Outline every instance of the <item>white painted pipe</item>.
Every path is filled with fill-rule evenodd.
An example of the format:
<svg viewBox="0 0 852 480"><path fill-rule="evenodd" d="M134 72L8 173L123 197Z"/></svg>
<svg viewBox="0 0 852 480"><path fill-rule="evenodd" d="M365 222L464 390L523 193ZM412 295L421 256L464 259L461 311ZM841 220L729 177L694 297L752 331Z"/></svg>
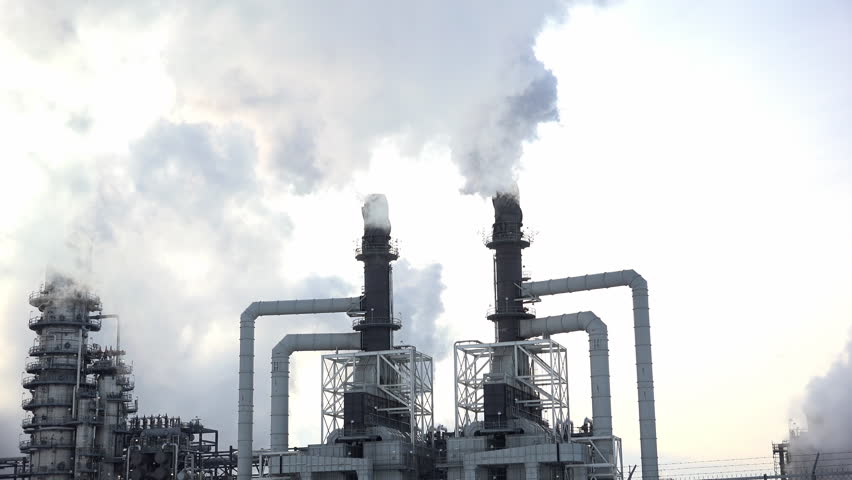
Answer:
<svg viewBox="0 0 852 480"><path fill-rule="evenodd" d="M288 334L272 349L271 390L271 414L270 447L272 452L283 452L287 450L289 445L289 419L288 415L289 399L289 363L291 354L298 351L358 350L361 345L360 333L303 334Z"/></svg>
<svg viewBox="0 0 852 480"><path fill-rule="evenodd" d="M647 281L634 270L619 271L535 282L522 283L522 291L525 296L533 297L624 286L628 286L632 289L638 402L640 429L640 443L643 480L655 480L659 479L654 396Z"/></svg>
<svg viewBox="0 0 852 480"><path fill-rule="evenodd" d="M595 435L608 436L612 435L612 424L607 325L592 312L580 312L570 314L522 320L520 324L520 336L527 338L580 331L588 332L590 362L593 422Z"/></svg>
<svg viewBox="0 0 852 480"><path fill-rule="evenodd" d="M261 301L250 304L240 316L240 328L238 425L238 480L250 480L252 464L253 411L254 355L254 340L255 320L261 316L329 313L354 311L360 309L360 297L342 298L278 301Z"/></svg>

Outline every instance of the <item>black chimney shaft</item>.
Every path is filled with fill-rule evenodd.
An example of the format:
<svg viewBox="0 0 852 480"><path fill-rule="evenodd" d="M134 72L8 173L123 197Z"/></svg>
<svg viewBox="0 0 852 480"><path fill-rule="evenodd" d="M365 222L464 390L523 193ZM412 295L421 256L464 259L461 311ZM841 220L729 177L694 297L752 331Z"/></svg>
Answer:
<svg viewBox="0 0 852 480"><path fill-rule="evenodd" d="M519 334L519 320L535 317L526 310L520 299L521 295L520 285L523 280L522 250L530 245L528 240L521 231L523 216L517 195L499 193L492 198L495 214L495 221L492 228L492 235L487 244L488 248L494 250L494 298L495 312L487 317L495 323L496 332L495 337L498 342L522 340Z"/></svg>
<svg viewBox="0 0 852 480"><path fill-rule="evenodd" d="M392 270L390 262L398 258L397 249L390 244L390 229L381 227L365 226L364 234L356 258L364 263L364 293L361 306L365 316L356 323L354 329L361 332L361 345L363 351L377 351L390 350L392 346L392 332L400 328L399 322L394 320L393 315L392 290Z"/></svg>

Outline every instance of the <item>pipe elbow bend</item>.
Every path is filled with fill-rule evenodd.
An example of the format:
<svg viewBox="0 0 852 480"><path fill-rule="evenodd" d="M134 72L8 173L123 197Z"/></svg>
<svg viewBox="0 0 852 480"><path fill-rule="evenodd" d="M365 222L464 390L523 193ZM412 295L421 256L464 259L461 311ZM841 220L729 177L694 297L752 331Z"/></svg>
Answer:
<svg viewBox="0 0 852 480"><path fill-rule="evenodd" d="M647 282L639 273L634 270L625 270L624 273L627 279L625 283L632 289L641 288L647 289Z"/></svg>
<svg viewBox="0 0 852 480"><path fill-rule="evenodd" d="M257 310L258 308L258 302L253 302L241 313L240 318L240 324L254 322L258 316Z"/></svg>
<svg viewBox="0 0 852 480"><path fill-rule="evenodd" d="M590 334L603 335L607 335L608 331L607 325L595 314L592 312L588 311L586 312L582 312L580 315L586 318L585 325L585 331Z"/></svg>
<svg viewBox="0 0 852 480"><path fill-rule="evenodd" d="M288 334L283 337L281 341L279 341L273 349L272 352L273 357L277 357L284 356L289 357L295 350L295 341L296 337L292 334Z"/></svg>

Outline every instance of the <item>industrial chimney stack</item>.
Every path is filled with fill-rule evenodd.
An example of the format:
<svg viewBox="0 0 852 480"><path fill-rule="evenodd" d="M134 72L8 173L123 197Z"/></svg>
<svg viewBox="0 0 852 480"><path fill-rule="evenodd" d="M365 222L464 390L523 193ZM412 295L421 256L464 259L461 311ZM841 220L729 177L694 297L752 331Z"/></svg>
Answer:
<svg viewBox="0 0 852 480"><path fill-rule="evenodd" d="M364 220L364 234L357 252L356 259L364 263L364 289L361 310L364 316L356 321L353 325L354 330L361 332L362 351L382 351L392 349L393 332L401 327L399 320L394 318L392 298L392 269L390 263L398 258L398 249L391 244L391 227L388 214L388 205L386 197L381 194L372 194L367 197L362 208L362 213Z"/></svg>
<svg viewBox="0 0 852 480"><path fill-rule="evenodd" d="M492 234L485 245L494 251L494 311L487 318L495 323L495 338L497 342L504 342L522 340L519 331L520 321L534 317L521 302L521 284L523 279L522 250L530 246L530 242L521 230L523 217L517 194L499 193L492 198L495 215L495 219L492 229Z"/></svg>

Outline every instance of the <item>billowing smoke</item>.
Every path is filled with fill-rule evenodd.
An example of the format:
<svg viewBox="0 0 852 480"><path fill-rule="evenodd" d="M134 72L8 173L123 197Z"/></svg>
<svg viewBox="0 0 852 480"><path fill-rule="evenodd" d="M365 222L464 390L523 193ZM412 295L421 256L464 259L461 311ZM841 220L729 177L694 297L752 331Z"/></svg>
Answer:
<svg viewBox="0 0 852 480"><path fill-rule="evenodd" d="M441 279L442 266L436 263L420 268L416 268L403 258L394 267L394 312L401 316L403 328L395 335L395 339L406 344L416 345L417 349L431 355L437 361L445 357L450 350L452 342L448 329L436 323L444 310L441 294L445 287Z"/></svg>
<svg viewBox="0 0 852 480"><path fill-rule="evenodd" d="M500 99L494 99L473 116L464 133L455 139L452 158L458 163L465 178L464 193L474 193L489 197L497 193L510 193L518 191L516 183L523 142L536 139L538 123L558 121L559 117L557 106L557 78L536 59L528 59L523 65L526 74L521 76L525 84L520 85L521 91Z"/></svg>
<svg viewBox="0 0 852 480"><path fill-rule="evenodd" d="M323 186L346 184L354 170L366 166L377 143L390 139L408 153L417 154L424 146L436 143L451 147L451 155L465 179L463 191L489 196L510 184L517 174L523 142L535 137L538 123L558 120L556 78L535 56L536 37L548 22L561 22L566 15L567 2L560 0L532 0L521 2L461 2L441 0L420 3L414 8L390 0L370 1L369 9L357 4L336 5L334 15L317 2L280 2L256 0L234 3L187 2L167 7L157 2L116 2L97 0L48 9L27 3L6 23L24 54L64 69L74 68L60 61L66 55L79 59L80 84L98 84L86 78L99 72L88 65L114 60L84 42L93 31L137 50L125 51L114 62L157 66L151 77L164 82L162 104L175 103L160 114L221 128L233 124L253 134L261 159L261 169L296 194L308 194ZM116 120L108 116L121 107L104 113L88 104L58 102L52 109L71 119L68 128L80 135L98 136ZM139 91L115 84L118 99L138 98Z"/></svg>
<svg viewBox="0 0 852 480"><path fill-rule="evenodd" d="M384 194L371 194L366 196L362 208L362 214L365 228L379 230L383 232L390 233L391 229L388 201Z"/></svg>
<svg viewBox="0 0 852 480"><path fill-rule="evenodd" d="M829 452L841 452L852 451L852 360L852 340L850 340L844 351L829 369L825 375L812 379L808 385L803 408L807 418L808 430L806 435L802 440L808 443L810 448L814 451Z"/></svg>

